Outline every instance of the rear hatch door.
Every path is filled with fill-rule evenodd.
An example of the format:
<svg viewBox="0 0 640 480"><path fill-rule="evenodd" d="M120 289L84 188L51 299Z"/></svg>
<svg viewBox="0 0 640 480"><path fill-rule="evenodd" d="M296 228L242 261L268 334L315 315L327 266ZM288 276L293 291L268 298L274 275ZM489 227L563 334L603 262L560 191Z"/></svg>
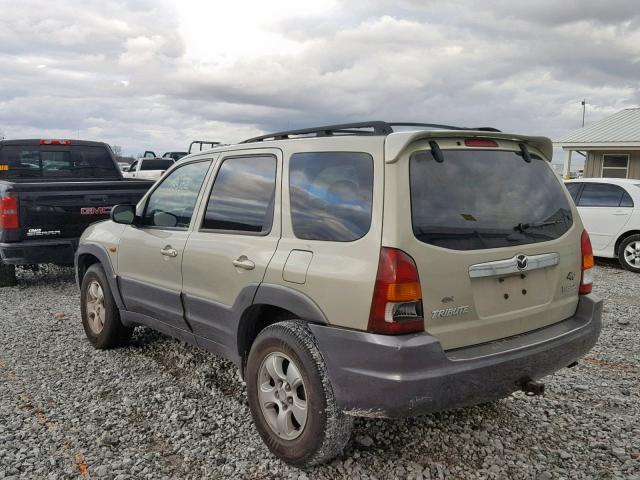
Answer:
<svg viewBox="0 0 640 480"><path fill-rule="evenodd" d="M577 305L580 276L580 223L571 207L568 194L546 161L533 152L527 162L517 144L502 140L494 143L496 148L466 148L462 142L442 142L442 161L437 161L429 148L418 149L407 155L409 186L410 233L400 246L416 260L421 281L426 330L440 340L445 348L456 348L499 339L540 328L567 318L573 314Z"/></svg>

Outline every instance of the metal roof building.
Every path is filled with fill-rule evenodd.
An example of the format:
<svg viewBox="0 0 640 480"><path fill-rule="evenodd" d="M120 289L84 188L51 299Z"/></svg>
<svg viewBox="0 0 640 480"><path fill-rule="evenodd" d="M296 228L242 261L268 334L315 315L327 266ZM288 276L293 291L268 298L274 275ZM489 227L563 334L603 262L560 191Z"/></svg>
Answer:
<svg viewBox="0 0 640 480"><path fill-rule="evenodd" d="M604 177L640 179L640 108L629 108L620 111L593 124L574 131L555 141L553 146L560 147L567 152L563 171L566 178L569 174L571 165L572 152L577 152L585 156L584 177Z"/></svg>

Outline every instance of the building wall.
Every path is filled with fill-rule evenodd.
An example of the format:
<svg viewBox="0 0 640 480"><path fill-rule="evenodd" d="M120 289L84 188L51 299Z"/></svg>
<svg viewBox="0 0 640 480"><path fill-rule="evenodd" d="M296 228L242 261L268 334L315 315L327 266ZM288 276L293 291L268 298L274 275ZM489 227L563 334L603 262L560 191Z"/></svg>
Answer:
<svg viewBox="0 0 640 480"><path fill-rule="evenodd" d="M591 151L587 152L587 157L584 168L584 178L594 178L601 177L603 157L604 154L616 154L629 155L629 161L628 178L635 179L640 179L640 150L630 151L609 150L605 151Z"/></svg>

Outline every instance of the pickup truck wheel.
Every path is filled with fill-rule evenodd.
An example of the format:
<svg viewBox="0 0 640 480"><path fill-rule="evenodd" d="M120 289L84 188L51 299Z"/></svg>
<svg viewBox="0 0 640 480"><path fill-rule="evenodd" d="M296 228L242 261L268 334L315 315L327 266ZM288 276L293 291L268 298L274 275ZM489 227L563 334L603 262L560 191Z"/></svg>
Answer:
<svg viewBox="0 0 640 480"><path fill-rule="evenodd" d="M626 269L636 273L640 273L640 235L631 235L624 240L620 245L618 249L618 255L621 265Z"/></svg>
<svg viewBox="0 0 640 480"><path fill-rule="evenodd" d="M272 453L284 461L295 466L304 467L328 461L340 453L350 438L353 420L339 409L327 373L325 363L309 328L300 321L284 321L266 327L256 338L249 355L246 379L249 404L258 432Z"/></svg>
<svg viewBox="0 0 640 480"><path fill-rule="evenodd" d="M15 271L15 266L13 265L5 264L0 261L0 287L6 287L15 286L17 283Z"/></svg>
<svg viewBox="0 0 640 480"><path fill-rule="evenodd" d="M118 309L113 298L104 270L100 264L93 264L86 272L82 280L81 293L81 313L83 326L88 339L97 349L105 349L123 345L130 339L134 328L122 325Z"/></svg>

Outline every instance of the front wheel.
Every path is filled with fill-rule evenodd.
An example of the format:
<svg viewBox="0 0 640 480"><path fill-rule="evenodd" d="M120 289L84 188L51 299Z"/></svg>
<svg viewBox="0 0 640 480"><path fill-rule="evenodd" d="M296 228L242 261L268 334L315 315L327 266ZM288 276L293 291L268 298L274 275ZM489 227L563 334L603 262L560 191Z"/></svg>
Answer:
<svg viewBox="0 0 640 480"><path fill-rule="evenodd" d="M339 454L349 440L353 422L352 417L345 415L338 407L322 356L308 327L299 321L284 321L269 326L260 333L252 346L248 359L246 380L249 404L257 429L267 446L277 457L294 466L303 467L325 462Z"/></svg>
<svg viewBox="0 0 640 480"><path fill-rule="evenodd" d="M105 349L123 345L132 337L133 327L125 327L121 322L119 312L111 291L105 272L100 264L94 264L89 267L82 280L81 291L81 313L83 326L88 339L97 349Z"/></svg>
<svg viewBox="0 0 640 480"><path fill-rule="evenodd" d="M640 273L640 235L632 235L623 240L619 247L618 254L619 260L623 267L626 269L636 273Z"/></svg>

